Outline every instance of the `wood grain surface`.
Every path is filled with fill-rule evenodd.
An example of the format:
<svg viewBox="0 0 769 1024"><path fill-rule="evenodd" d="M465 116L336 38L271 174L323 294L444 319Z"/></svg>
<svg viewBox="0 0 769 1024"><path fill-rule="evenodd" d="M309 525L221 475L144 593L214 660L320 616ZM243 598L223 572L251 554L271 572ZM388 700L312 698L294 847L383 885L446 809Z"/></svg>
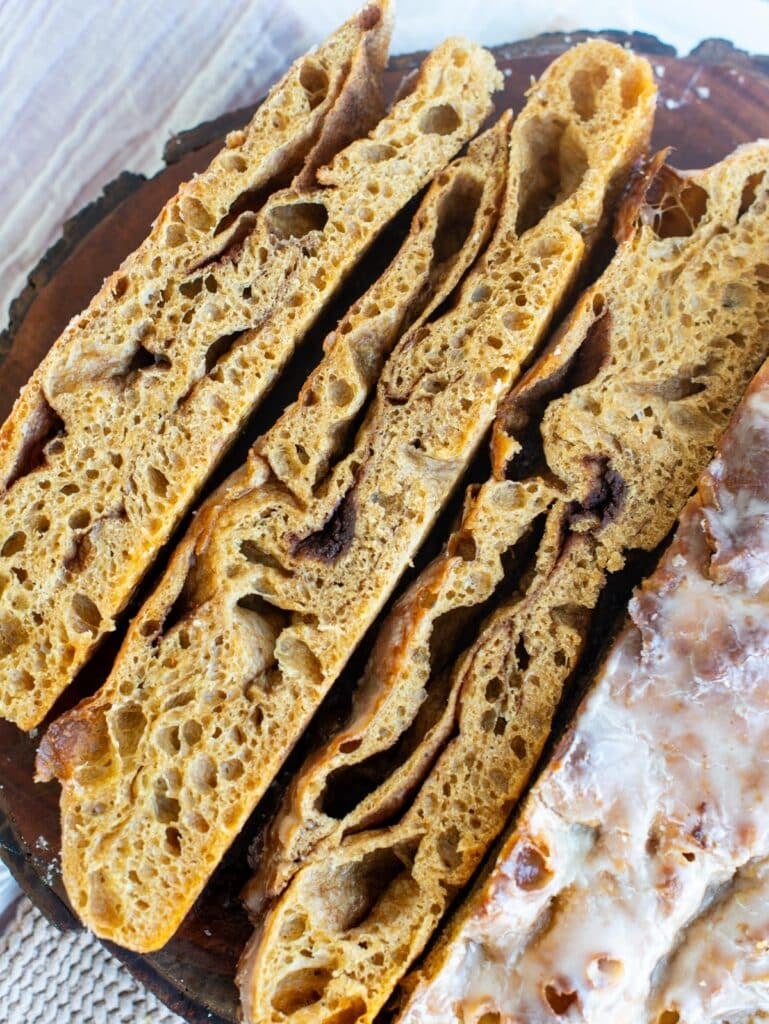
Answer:
<svg viewBox="0 0 769 1024"><path fill-rule="evenodd" d="M85 307L103 279L145 236L151 221L182 180L206 166L227 131L246 122L253 108L242 109L174 138L166 149L167 168L152 180L124 174L106 190L105 196L67 224L63 238L43 259L31 276L31 283L13 305L10 329L0 336L0 417L4 419L24 382L71 317ZM724 156L739 144L769 134L769 57L749 57L720 41L708 41L683 60L652 37L602 33L651 56L660 87L660 100L653 142L656 147L673 146L672 162L683 168L708 165ZM110 947L136 977L191 1023L236 1021L237 999L233 978L237 958L250 929L237 897L247 874L247 846L270 801L269 794L244 834L229 853L175 937L161 952L143 957ZM62 887L59 867L58 785L33 783L33 763L38 734L25 734L0 721L0 855L35 903L61 928L77 927ZM245 446L291 400L319 349L319 340L352 295L366 284L365 272L356 276L290 365L284 379L253 420L246 435L214 477L217 481L243 457ZM540 74L552 57L587 34L574 32L568 37L550 35L494 49L505 76L505 91L496 98L497 109L519 109L532 77ZM106 675L121 635L119 629L54 711L58 712L95 688ZM418 65L420 54L394 59L386 76L391 96L404 72ZM379 262L391 251L405 225L403 217L380 247Z"/></svg>

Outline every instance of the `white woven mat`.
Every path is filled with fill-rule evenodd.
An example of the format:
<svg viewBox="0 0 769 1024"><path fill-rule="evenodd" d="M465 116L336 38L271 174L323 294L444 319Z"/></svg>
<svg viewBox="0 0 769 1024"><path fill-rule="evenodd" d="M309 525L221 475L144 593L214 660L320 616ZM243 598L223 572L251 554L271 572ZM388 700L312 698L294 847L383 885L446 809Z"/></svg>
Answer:
<svg viewBox="0 0 769 1024"><path fill-rule="evenodd" d="M63 1024L71 1021L80 1024L181 1024L181 1019L165 1007L158 999L138 985L124 966L87 932L78 931L61 934L27 899L22 899L11 922L0 938L0 1023L5 1024Z"/></svg>

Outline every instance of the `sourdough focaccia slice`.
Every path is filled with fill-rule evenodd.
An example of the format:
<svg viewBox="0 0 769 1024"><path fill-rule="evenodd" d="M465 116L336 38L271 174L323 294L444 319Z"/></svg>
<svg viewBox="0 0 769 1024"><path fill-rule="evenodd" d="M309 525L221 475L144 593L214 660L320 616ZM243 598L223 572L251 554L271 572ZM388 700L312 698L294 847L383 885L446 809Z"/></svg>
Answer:
<svg viewBox="0 0 769 1024"><path fill-rule="evenodd" d="M388 352L408 324L417 325L448 296L487 240L495 223L505 179L509 117L502 118L497 127L471 144L468 154L439 174L420 206L403 246L385 273L353 307L326 342L326 355L305 383L299 398L258 443L249 461L202 508L159 587L132 626L109 681L95 697L52 725L41 745L37 765L44 776L56 772L64 780L62 870L74 907L95 930L127 945L150 949L167 941L260 796L294 739L294 701L310 708L318 690L320 665L305 638L311 620L300 603L293 619L283 607L287 595L273 592L271 580L288 581L287 558L296 541L285 535L284 515L298 516L317 502L314 492L371 389ZM280 479L291 472L291 491Z"/></svg>
<svg viewBox="0 0 769 1024"><path fill-rule="evenodd" d="M743 401L712 462L683 513L675 537L656 571L631 601L629 622L611 649L573 725L531 793L493 868L418 976L400 1023L567 1020L598 1024L621 1021L666 1024L723 1019L703 1012L713 991L687 992L685 979L688 944L727 941L713 929L728 927L729 901L751 891L749 862L769 854L766 680L769 641L769 365L765 364ZM730 964L736 990L747 967L738 953ZM738 1000L728 1005L727 1021L744 1020ZM755 223L743 226L745 243L752 246ZM755 935L754 955L765 946L766 932ZM744 991L748 1013L763 1005ZM756 203L767 221L766 189ZM766 296L766 264L756 274Z"/></svg>
<svg viewBox="0 0 769 1024"><path fill-rule="evenodd" d="M457 483L521 363L537 344L601 228L605 210L648 136L653 98L646 65L603 43L578 49L544 78L512 133L508 158L506 120L483 142L491 150L475 183L468 181L460 239L486 221L510 169L501 219L486 254L465 279L454 302L404 335L386 364L358 434L348 445L336 425L321 463L305 478L295 464L311 464L317 433L291 434L307 407L322 405L320 423L336 424L360 387L364 345L345 370L344 324L327 356L338 366L326 385L309 385L301 401L255 447L247 463L201 511L157 590L136 618L105 689L49 732L40 757L41 773L63 779L63 867L70 897L82 916L102 934L140 949L161 943L171 933L272 778L392 589ZM588 130L574 117L569 82L575 71L597 69L610 62L622 69ZM642 87L636 105L623 106L619 85L625 79ZM363 301L361 315L377 317L384 306ZM466 65L455 43L456 61Z"/></svg>
<svg viewBox="0 0 769 1024"><path fill-rule="evenodd" d="M428 57L410 95L401 99L367 137L339 147L374 124L381 110L374 98L390 32L388 7L372 5L294 68L269 96L246 131L233 134L208 171L181 188L160 215L147 241L109 278L86 312L72 321L27 385L0 434L0 714L27 728L39 722L114 622L148 565L242 425L337 287L390 219L412 198L477 130L491 109L489 94L500 82L491 57L479 48L450 41Z"/></svg>
<svg viewBox="0 0 769 1024"><path fill-rule="evenodd" d="M378 638L349 722L299 773L267 838L259 873L247 896L254 911L296 875L268 913L243 962L241 985L251 1019L317 1019L355 1006L358 1021L372 1019L500 831L541 753L564 688L577 666L606 575L620 568L629 549L655 547L667 535L750 377L769 348L765 252L769 231L763 200L754 191L769 166L769 146L757 144L696 175L680 175L656 161L634 189L619 219L623 240L611 266L580 300L569 320L512 395L496 424L493 477L468 499L465 516L444 551L398 602ZM489 610L470 647L451 666L463 632L471 628L473 612Z"/></svg>

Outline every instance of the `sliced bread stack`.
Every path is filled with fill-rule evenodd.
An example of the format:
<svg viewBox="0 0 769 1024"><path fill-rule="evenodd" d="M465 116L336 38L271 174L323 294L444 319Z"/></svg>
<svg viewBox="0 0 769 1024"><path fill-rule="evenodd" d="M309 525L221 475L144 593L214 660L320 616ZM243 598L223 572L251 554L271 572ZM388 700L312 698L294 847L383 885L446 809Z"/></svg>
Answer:
<svg viewBox="0 0 769 1024"><path fill-rule="evenodd" d="M462 161L437 180L408 242L388 272L342 323L297 402L254 447L247 462L203 506L154 593L135 618L108 681L95 696L51 726L40 748L39 773L62 780L63 869L68 892L77 912L99 934L138 950L157 948L172 934L387 598L461 477L505 395L577 278L650 131L655 94L648 64L619 48L599 41L581 46L554 63L537 86L510 133L506 117ZM454 40L429 58L448 83L463 75L480 89L497 81L487 56ZM421 98L419 82L402 102L425 107L435 131L455 122L451 112ZM505 192L493 238L447 303L443 296L483 244ZM378 366L408 321L421 316L399 339L377 379ZM594 98L591 119L582 115L582 89ZM380 164L376 187L387 190L390 177ZM359 409L363 425L347 437Z"/></svg>
<svg viewBox="0 0 769 1024"><path fill-rule="evenodd" d="M157 552L328 300L391 218L418 193L478 129L491 110L490 92L500 84L491 56L475 47L451 41L427 58L411 90L380 120L379 82L391 30L388 4L369 6L311 54L299 60L266 99L245 131L232 133L207 171L182 187L160 214L148 238L105 283L86 311L71 322L24 389L0 434L0 714L27 729L39 723L108 631Z"/></svg>
<svg viewBox="0 0 769 1024"><path fill-rule="evenodd" d="M540 756L562 694L578 666L589 631L603 630L593 611L607 580L634 548L654 549L670 531L749 380L769 350L766 188L769 144L745 147L707 171L680 175L656 158L635 183L617 219L621 246L607 271L582 297L545 352L514 390L495 423L492 478L468 497L464 517L441 555L403 596L381 629L349 722L296 776L281 813L269 832L249 901L260 925L240 964L241 996L250 1021L373 1019L502 829ZM462 1005L461 1014L442 1002L434 1021L549 1020L548 1011L511 998L510 1002ZM523 914L532 888L543 916L549 899L535 875L548 856L533 824L520 858L518 898ZM475 945L468 938L460 971L452 953L440 982L453 992L474 992ZM580 751L575 743L572 762L574 786L550 817L554 843L562 840L557 824L579 806ZM550 971L566 970L570 938L548 952ZM586 890L581 917L570 918L569 937L592 919L591 897ZM570 850L582 850L576 838L563 852L563 899L569 901ZM478 609L487 614L468 649L457 653ZM489 955L500 987L505 985L508 957ZM656 927L646 920L623 932L631 943ZM609 741L596 776L613 775ZM536 918L527 916L513 938L523 943ZM626 1019L611 1002L613 1015L578 1017L587 1021ZM590 820L579 818L575 831L591 842ZM483 934L486 903L475 910L474 926ZM515 983L535 988L522 967ZM631 761L642 775L645 750ZM646 800L641 789L631 797L640 809ZM673 706L662 717L677 729ZM608 891L603 924L611 918ZM507 920L499 914L500 943Z"/></svg>

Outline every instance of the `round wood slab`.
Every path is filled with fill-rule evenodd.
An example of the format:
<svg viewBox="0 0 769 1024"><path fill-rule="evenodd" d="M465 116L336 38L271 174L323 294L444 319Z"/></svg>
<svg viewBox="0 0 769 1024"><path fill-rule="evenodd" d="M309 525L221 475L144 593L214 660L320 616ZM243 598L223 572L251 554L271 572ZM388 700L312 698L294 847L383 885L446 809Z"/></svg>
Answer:
<svg viewBox="0 0 769 1024"><path fill-rule="evenodd" d="M65 225L63 239L47 253L30 277L30 284L12 306L11 328L0 336L0 419L5 419L20 388L71 317L85 307L104 279L145 237L152 219L181 182L204 168L219 147L226 132L247 122L254 108L233 112L172 139L165 150L166 168L151 180L127 173L108 186L103 197ZM608 32L601 35L650 55L661 91L653 142L655 147L673 146L672 162L680 168L703 167L723 157L739 144L769 134L769 57L750 57L721 41L705 41L688 58L678 59L672 49L651 37ZM238 955L251 930L237 898L247 874L246 850L255 829L247 828L207 887L174 939L161 952L143 957L110 947L135 976L181 1016L196 1024L237 1020L237 995L233 980ZM59 870L58 785L33 783L33 762L37 738L0 721L0 855L33 901L62 929L79 927L66 901ZM532 76L538 76L554 56L589 34L575 33L569 36L551 35L495 48L496 58L505 75L505 90L496 97L496 108L520 109ZM109 670L115 642L99 651L88 671L56 710L93 689ZM299 387L297 370L262 410L261 419L266 424ZM385 77L390 96L404 73L418 65L421 54L394 58ZM242 456L242 444L217 477Z"/></svg>

